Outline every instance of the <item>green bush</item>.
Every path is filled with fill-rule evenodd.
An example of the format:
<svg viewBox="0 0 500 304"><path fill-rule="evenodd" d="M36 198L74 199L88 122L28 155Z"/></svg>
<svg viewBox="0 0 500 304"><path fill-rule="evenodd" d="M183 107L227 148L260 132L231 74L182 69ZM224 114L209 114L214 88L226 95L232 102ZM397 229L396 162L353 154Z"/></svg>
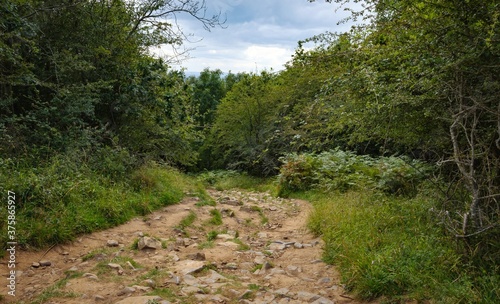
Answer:
<svg viewBox="0 0 500 304"><path fill-rule="evenodd" d="M297 191L306 190L310 188L317 182L317 178L315 172L318 167L318 163L313 155L309 154L300 154L292 153L280 159L283 163L280 169L279 180L278 184L279 184L278 194L283 196L289 194L290 192Z"/></svg>
<svg viewBox="0 0 500 304"><path fill-rule="evenodd" d="M422 162L401 157L383 157L375 158L364 155L357 155L352 152L347 152L338 149L316 155L311 153L297 154L289 154L281 158L283 164L280 169L279 180L279 195L286 195L294 191L300 191L314 188L329 191L333 190L342 191L353 189L375 189L392 194L415 195L419 184L429 175L432 167Z"/></svg>

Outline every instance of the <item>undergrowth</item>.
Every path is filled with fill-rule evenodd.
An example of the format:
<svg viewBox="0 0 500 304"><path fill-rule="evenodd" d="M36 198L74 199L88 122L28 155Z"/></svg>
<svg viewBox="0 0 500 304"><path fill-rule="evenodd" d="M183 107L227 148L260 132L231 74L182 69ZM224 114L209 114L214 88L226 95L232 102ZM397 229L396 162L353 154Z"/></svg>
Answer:
<svg viewBox="0 0 500 304"><path fill-rule="evenodd" d="M351 191L347 193L304 195L314 202L315 207L307 225L315 233L322 236L326 243L324 255L324 260L339 267L346 287L363 299L372 299L384 297L391 301L402 301L412 299L420 301L431 300L441 303L475 303L479 296L472 290L473 281L464 268L460 255L454 250L453 243L444 236L441 229L431 217L429 210L433 206L433 202L421 197L409 199L364 191Z"/></svg>
<svg viewBox="0 0 500 304"><path fill-rule="evenodd" d="M307 153L301 154L291 153L279 159L283 162L278 179L278 192L279 196L285 196L292 192L311 189L318 189L324 191L345 191L353 189L369 189L381 191L390 194L413 196L417 193L419 184L427 178L432 170L432 166L419 161L403 157L381 157L375 158L365 155L358 155L354 153L337 149L319 154Z"/></svg>
<svg viewBox="0 0 500 304"><path fill-rule="evenodd" d="M108 228L124 223L133 217L147 214L158 208L179 202L188 193L206 200L208 197L202 184L172 168L152 163L133 170L121 177L96 171L90 164L59 156L37 167L29 167L7 161L0 162L0 191L6 196L8 191L15 192L16 214L16 240L20 246L27 248L40 248L73 240L78 235ZM3 221L0 242L7 244L5 220ZM0 214L1 218L7 218L6 209L1 209Z"/></svg>
<svg viewBox="0 0 500 304"><path fill-rule="evenodd" d="M252 176L244 172L240 172L231 170L218 170L216 171L207 171L197 175L197 179L207 187L211 187L221 191L236 188L254 191L267 192L265 191L274 193L275 189L275 183L273 178L264 178Z"/></svg>

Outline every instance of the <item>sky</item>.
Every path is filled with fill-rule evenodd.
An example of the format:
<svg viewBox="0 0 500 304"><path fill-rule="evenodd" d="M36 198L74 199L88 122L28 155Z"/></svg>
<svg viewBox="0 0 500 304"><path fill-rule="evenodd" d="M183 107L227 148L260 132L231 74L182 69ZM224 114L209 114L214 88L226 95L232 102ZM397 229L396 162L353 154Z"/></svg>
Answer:
<svg viewBox="0 0 500 304"><path fill-rule="evenodd" d="M336 10L338 4L331 4L321 0L311 3L306 0L206 0L208 16L220 10L226 20L223 28L216 28L206 31L201 23L188 15L177 15L178 23L184 33L190 35L189 40L184 46L189 49L189 58L185 60L179 65L174 65L174 69L184 67L188 74L201 72L204 68L219 69L225 72L259 72L263 70L269 70L279 71L284 69L284 64L289 61L297 46L299 41L327 31L334 32L344 32L350 30L351 24L337 24L350 14L341 9ZM153 51L158 55L168 55L172 52L169 47L163 47Z"/></svg>

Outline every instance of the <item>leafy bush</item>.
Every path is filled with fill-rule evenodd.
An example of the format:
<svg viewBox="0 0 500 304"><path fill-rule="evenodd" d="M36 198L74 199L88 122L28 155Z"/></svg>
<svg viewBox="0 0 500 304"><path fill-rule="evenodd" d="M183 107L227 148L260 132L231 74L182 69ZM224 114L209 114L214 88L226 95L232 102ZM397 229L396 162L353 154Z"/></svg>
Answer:
<svg viewBox="0 0 500 304"><path fill-rule="evenodd" d="M286 195L294 191L299 191L314 188L326 191L334 190L345 191L352 189L378 189L387 193L396 194L414 195L420 182L426 178L431 170L431 166L416 160L411 160L404 157L384 157L374 158L364 155L357 155L352 152L348 152L337 149L317 155L309 153L301 154L289 154L281 158L283 164L280 169L279 180L279 195Z"/></svg>
<svg viewBox="0 0 500 304"><path fill-rule="evenodd" d="M296 191L305 190L313 186L316 181L315 170L317 169L318 165L314 156L310 154L298 154L294 153L280 159L283 163L283 164L280 170L279 181L279 194L281 195L286 194L292 191Z"/></svg>

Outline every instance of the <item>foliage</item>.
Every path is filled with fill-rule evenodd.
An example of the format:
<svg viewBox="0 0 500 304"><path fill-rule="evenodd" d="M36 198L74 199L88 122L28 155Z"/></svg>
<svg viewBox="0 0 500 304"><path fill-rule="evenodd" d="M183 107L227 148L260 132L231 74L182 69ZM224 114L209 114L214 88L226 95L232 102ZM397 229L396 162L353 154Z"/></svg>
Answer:
<svg viewBox="0 0 500 304"><path fill-rule="evenodd" d="M222 225L223 221L222 220L222 215L218 209L214 208L215 209L211 209L210 212L211 217L208 222L213 225Z"/></svg>
<svg viewBox="0 0 500 304"><path fill-rule="evenodd" d="M309 153L299 154L289 154L282 158L283 165L280 169L279 182L279 195L286 195L294 191L301 191L316 188L325 191L335 190L340 191L346 191L350 189L364 189L379 190L391 194L415 195L419 184L426 178L428 178L432 168L425 163L403 157L381 157L375 158L364 155L357 155L352 152L347 152L338 149L327 152L323 152L317 155Z"/></svg>
<svg viewBox="0 0 500 304"><path fill-rule="evenodd" d="M498 3L494 1L464 1L444 0L435 2L415 1L374 1L367 1L365 8L353 16L370 16L372 23L361 28L363 39L350 38L356 48L350 58L354 64L347 74L341 75L348 85L342 87L342 95L348 95L350 105L348 114L354 121L356 128L352 138L356 140L376 140L394 149L402 144L408 148L431 152L455 166L447 168L452 180L458 181L458 188L466 188L469 195L446 211L457 216L448 221L448 228L456 237L488 250L487 240L498 239L499 227L499 207L497 199L500 188L498 175L500 143L498 101L499 76L496 68L500 60L500 49L497 42L500 31ZM335 89L336 83L332 82L331 89ZM451 194L449 200L456 199Z"/></svg>
<svg viewBox="0 0 500 304"><path fill-rule="evenodd" d="M242 73L234 74L230 72L225 76L221 70L211 70L207 68L202 71L198 77L192 76L185 81L191 96L191 104L194 110L194 122L196 126L196 130L200 133L202 137L195 141L195 149L199 154L197 165L190 169L213 169L215 160L219 157L213 154L213 147L210 138L211 129L215 121L215 115L218 107L222 100L235 84L245 76Z"/></svg>
<svg viewBox="0 0 500 304"><path fill-rule="evenodd" d="M0 151L4 156L28 159L34 163L75 148L86 148L98 145L122 147L139 159L162 159L175 164L192 165L197 157L191 143L200 137L193 129L194 114L191 108L189 91L184 90L184 75L169 72L165 60L152 58L148 53L150 47L165 44L180 46L184 37L168 19L180 13L188 13L208 28L219 25L219 14L207 18L204 3L194 0L178 1L143 0L139 1L16 1L1 4L0 64L4 67L0 73L0 135L4 143Z"/></svg>
<svg viewBox="0 0 500 304"><path fill-rule="evenodd" d="M216 171L208 171L197 174L197 179L207 187L212 187L220 191L237 188L263 192L268 191L275 192L274 178L263 178L252 176L245 172L240 172L228 170L220 170Z"/></svg>
<svg viewBox="0 0 500 304"><path fill-rule="evenodd" d="M276 156L272 155L272 151L268 151L268 143L267 139L273 131L271 124L274 119L274 105L266 100L266 97L269 87L273 86L275 77L269 73L263 71L261 75L243 75L242 79L236 83L221 102L216 113L217 117L211 135L210 142L213 147L212 153L218 156L218 163L215 167L237 170L245 170L252 174L259 176L267 176L275 172L278 164Z"/></svg>

